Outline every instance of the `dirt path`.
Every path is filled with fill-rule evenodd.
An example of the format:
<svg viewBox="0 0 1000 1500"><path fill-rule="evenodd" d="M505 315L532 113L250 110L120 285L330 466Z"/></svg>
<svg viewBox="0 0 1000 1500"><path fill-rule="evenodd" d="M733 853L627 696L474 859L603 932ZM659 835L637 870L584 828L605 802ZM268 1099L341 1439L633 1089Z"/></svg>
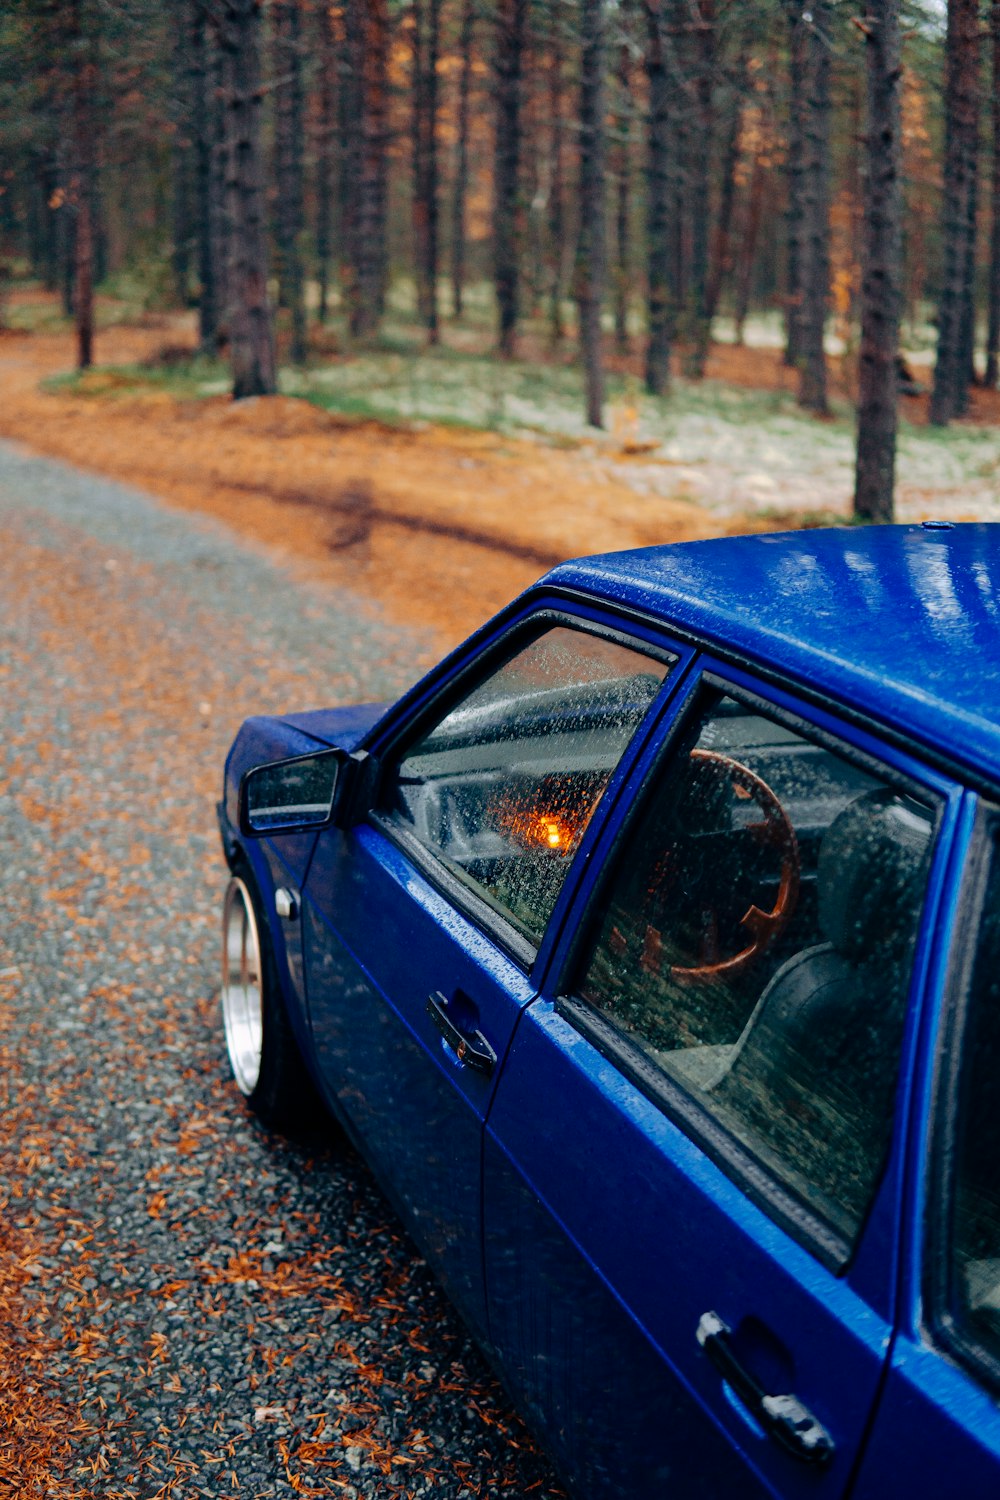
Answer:
<svg viewBox="0 0 1000 1500"><path fill-rule="evenodd" d="M0 848L0 1495L21 1500L213 1500L228 1494L272 1500L319 1494L361 1500L555 1497L562 1494L358 1157L332 1135L298 1143L267 1134L253 1122L227 1072L218 1005L218 918L226 875L213 815L226 747L244 714L393 694L413 677L429 641L384 620L363 597L308 585L210 519L175 513L117 485L0 447Z"/></svg>
<svg viewBox="0 0 1000 1500"><path fill-rule="evenodd" d="M554 562L578 554L718 534L720 523L693 503L638 494L585 452L440 426L407 433L372 423L348 424L305 403L280 396L234 404L226 398L181 403L166 395L115 398L112 383L96 372L92 385L106 397L41 393L38 381L71 365L71 342L63 333L0 337L0 433L31 448L148 490L180 507L216 515L241 532L305 560L329 583L361 589L401 623L434 627L443 646L461 638ZM165 322L150 327L109 329L100 336L100 359L119 365L144 359L178 336L176 326Z"/></svg>

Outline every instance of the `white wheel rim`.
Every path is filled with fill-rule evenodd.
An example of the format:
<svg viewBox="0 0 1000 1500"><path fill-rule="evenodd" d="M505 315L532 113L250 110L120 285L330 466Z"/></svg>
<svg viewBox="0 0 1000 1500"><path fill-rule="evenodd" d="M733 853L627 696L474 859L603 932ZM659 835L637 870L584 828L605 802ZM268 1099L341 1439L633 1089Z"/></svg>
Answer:
<svg viewBox="0 0 1000 1500"><path fill-rule="evenodd" d="M253 1092L260 1078L263 1042L263 1020L261 958L259 938L252 902L247 888L241 879L233 877L226 892L223 914L222 975L222 1005L227 1049L233 1073L241 1092L248 1096Z"/></svg>

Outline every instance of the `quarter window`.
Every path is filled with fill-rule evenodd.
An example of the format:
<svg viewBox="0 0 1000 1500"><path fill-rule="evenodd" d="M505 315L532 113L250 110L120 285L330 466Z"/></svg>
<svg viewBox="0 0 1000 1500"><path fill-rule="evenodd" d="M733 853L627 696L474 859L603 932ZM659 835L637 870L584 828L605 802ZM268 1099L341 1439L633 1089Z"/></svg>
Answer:
<svg viewBox="0 0 1000 1500"><path fill-rule="evenodd" d="M557 624L520 648L456 704L403 755L390 791L389 818L411 834L465 885L535 944L540 940L576 848L615 767L669 671L668 664L608 638Z"/></svg>
<svg viewBox="0 0 1000 1500"><path fill-rule="evenodd" d="M868 768L735 697L713 693L638 814L621 850L587 945L578 992L636 1046L663 1079L695 1101L696 1113L766 1168L770 1176L829 1225L841 1243L855 1241L887 1152L913 946L926 881L933 824L933 811Z"/></svg>

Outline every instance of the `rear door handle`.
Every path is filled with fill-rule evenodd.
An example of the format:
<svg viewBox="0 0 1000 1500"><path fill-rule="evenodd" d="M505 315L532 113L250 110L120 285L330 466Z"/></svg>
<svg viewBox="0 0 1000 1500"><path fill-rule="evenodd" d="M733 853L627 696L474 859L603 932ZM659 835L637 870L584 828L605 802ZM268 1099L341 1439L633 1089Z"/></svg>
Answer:
<svg viewBox="0 0 1000 1500"><path fill-rule="evenodd" d="M710 1311L702 1315L695 1333L699 1344L718 1371L745 1404L770 1437L796 1458L816 1466L826 1466L834 1454L834 1443L829 1433L796 1396L789 1394L768 1394L742 1363L732 1347L730 1330L717 1313Z"/></svg>
<svg viewBox="0 0 1000 1500"><path fill-rule="evenodd" d="M430 995L427 1004L427 1011L447 1043L462 1063L485 1076L490 1076L496 1064L496 1053L481 1032L475 1028L462 1029L453 1019L449 1011L449 1003L441 991Z"/></svg>

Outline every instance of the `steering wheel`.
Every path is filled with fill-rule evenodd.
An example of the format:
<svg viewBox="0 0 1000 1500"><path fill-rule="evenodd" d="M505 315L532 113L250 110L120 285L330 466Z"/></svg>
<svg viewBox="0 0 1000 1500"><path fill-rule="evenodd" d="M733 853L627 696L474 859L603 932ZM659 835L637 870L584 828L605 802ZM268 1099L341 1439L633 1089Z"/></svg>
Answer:
<svg viewBox="0 0 1000 1500"><path fill-rule="evenodd" d="M737 796L751 799L762 812L762 822L748 825L747 830L762 843L770 844L778 850L781 862L779 887L774 907L765 912L753 903L738 923L750 934L751 942L732 957L704 962L694 966L671 966L671 975L679 980L728 977L738 974L754 963L781 934L794 910L798 896L801 862L794 828L778 797L762 778L735 759L716 751L695 749L690 752L691 761L728 776Z"/></svg>

